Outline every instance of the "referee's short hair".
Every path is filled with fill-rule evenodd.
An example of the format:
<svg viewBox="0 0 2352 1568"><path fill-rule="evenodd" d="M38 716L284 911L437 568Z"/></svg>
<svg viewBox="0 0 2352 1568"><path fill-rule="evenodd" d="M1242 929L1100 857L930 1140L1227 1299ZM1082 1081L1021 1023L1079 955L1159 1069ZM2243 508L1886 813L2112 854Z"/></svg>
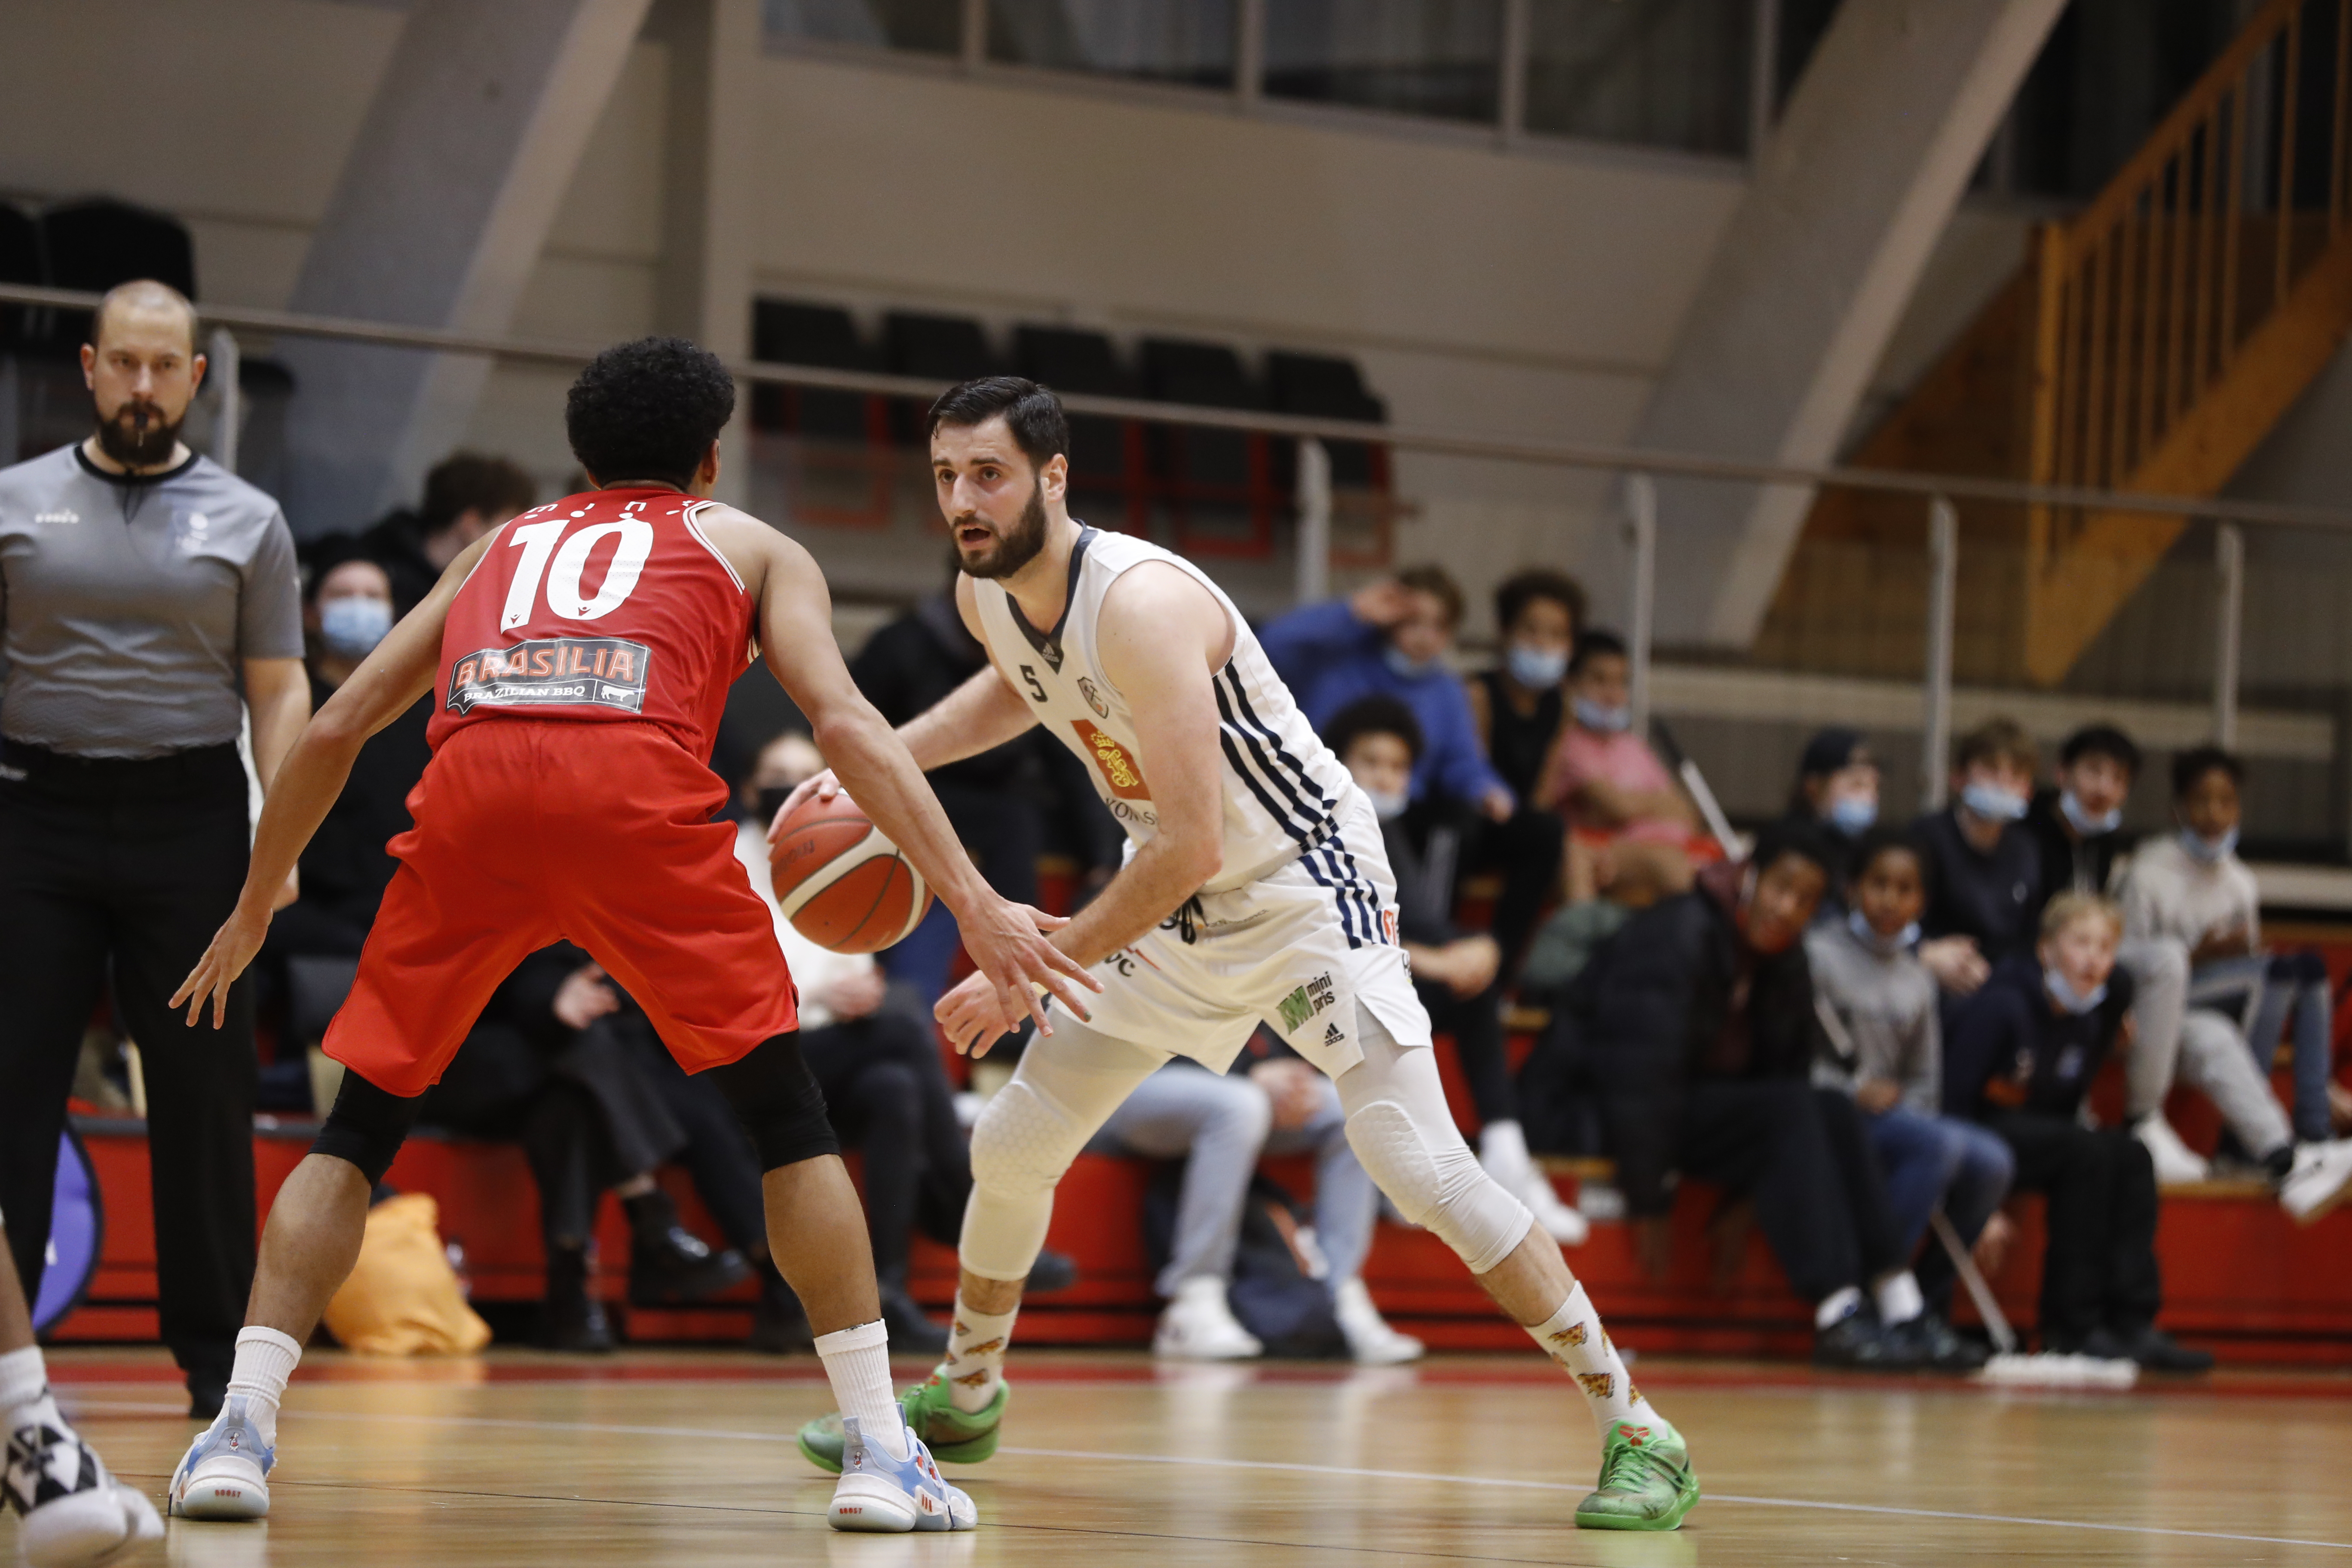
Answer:
<svg viewBox="0 0 2352 1568"><path fill-rule="evenodd" d="M950 388L930 406L926 429L927 440L943 426L971 429L1002 416L1014 441L1034 468L1041 468L1051 458L1068 454L1069 437L1066 416L1056 395L1041 384L1019 376L993 375L969 380Z"/></svg>

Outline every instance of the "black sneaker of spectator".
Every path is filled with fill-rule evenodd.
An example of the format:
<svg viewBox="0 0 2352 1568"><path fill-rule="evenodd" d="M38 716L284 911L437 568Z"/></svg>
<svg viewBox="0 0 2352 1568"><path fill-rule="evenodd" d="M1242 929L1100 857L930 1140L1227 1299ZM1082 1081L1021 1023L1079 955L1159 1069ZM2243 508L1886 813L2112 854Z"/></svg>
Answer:
<svg viewBox="0 0 2352 1568"><path fill-rule="evenodd" d="M880 1312L893 1350L927 1355L943 1355L949 1344L950 1329L933 1321L898 1284L885 1282L879 1286Z"/></svg>
<svg viewBox="0 0 2352 1568"><path fill-rule="evenodd" d="M1912 1370L1922 1364L1919 1352L1895 1333L1885 1329L1870 1309L1861 1308L1815 1334L1812 1358L1816 1365L1885 1371Z"/></svg>
<svg viewBox="0 0 2352 1568"><path fill-rule="evenodd" d="M560 1248L550 1253L547 1268L547 1282L537 1341L543 1349L577 1353L605 1353L614 1349L614 1340L602 1306L589 1292L590 1275L585 1249Z"/></svg>
<svg viewBox="0 0 2352 1568"><path fill-rule="evenodd" d="M2210 1352L2181 1345L2165 1331L2150 1324L2122 1341L2124 1352L2145 1371L2176 1373L2200 1373L2210 1371L2216 1361Z"/></svg>
<svg viewBox="0 0 2352 1568"><path fill-rule="evenodd" d="M1918 1364L1930 1371L1962 1373L1979 1370L1990 1359L1988 1350L1981 1344L1959 1334L1941 1316L1932 1311L1926 1311L1890 1331L1916 1353Z"/></svg>
<svg viewBox="0 0 2352 1568"><path fill-rule="evenodd" d="M755 1306L748 1347L756 1352L779 1355L813 1352L814 1334L800 1300L771 1266L763 1273L758 1302Z"/></svg>
<svg viewBox="0 0 2352 1568"><path fill-rule="evenodd" d="M1024 1294L1044 1294L1068 1289L1077 1281L1078 1271L1073 1258L1051 1250L1042 1250L1034 1260L1024 1285Z"/></svg>
<svg viewBox="0 0 2352 1568"><path fill-rule="evenodd" d="M750 1276L750 1267L740 1254L730 1248L714 1253L709 1246L682 1226L671 1226L656 1237L638 1238L632 1249L628 1300L635 1306L656 1307L702 1300L729 1290Z"/></svg>

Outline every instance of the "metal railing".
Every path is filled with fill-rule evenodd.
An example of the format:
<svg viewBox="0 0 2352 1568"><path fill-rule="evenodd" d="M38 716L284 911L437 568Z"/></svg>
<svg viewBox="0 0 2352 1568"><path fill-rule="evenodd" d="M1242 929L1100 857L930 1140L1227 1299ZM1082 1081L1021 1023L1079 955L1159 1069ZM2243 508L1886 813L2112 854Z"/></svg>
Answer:
<svg viewBox="0 0 2352 1568"><path fill-rule="evenodd" d="M1922 714L1922 798L1927 807L1942 805L1952 701L1955 587L1960 550L1955 500L2129 513L2219 522L2212 734L2226 745L2236 732L2240 641L2243 625L2243 526L2352 531L2352 511L2263 501L2199 498L1834 465L1805 466L1662 450L1489 436L1462 431L1171 404L1141 399L1066 394L1062 400L1072 414L1260 434L1299 443L1300 521L1296 587L1302 602L1328 594L1330 488L1323 441L1373 442L1402 450L1622 475L1630 584L1625 613L1637 723L1650 712L1658 530L1656 476L1748 484L1850 489L1919 498L1930 565ZM202 311L215 358L235 358L237 331L554 364L584 364L598 350L591 346L239 307L213 307ZM945 389L945 384L919 378L739 359L728 368L741 382L928 400ZM0 283L0 303L87 312L99 295ZM215 444L236 440L235 400L215 419Z"/></svg>

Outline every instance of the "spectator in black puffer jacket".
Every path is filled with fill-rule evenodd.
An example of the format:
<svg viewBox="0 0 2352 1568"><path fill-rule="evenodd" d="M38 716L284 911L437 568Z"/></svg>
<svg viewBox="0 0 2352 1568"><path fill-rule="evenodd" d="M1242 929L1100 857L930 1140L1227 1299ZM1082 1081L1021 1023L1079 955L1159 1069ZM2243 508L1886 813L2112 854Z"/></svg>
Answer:
<svg viewBox="0 0 2352 1568"><path fill-rule="evenodd" d="M1637 915L1592 959L1570 995L1580 1043L1601 1100L1607 1140L1633 1216L1661 1223L1670 1205L1668 1173L1678 1170L1755 1199L1758 1222L1796 1289L1816 1307L1815 1359L1831 1365L1916 1366L1931 1359L1920 1339L1921 1293L1909 1271L1859 1113L1845 1095L1814 1088L1809 1075L1822 1039L1802 937L1831 877L1828 848L1808 829L1779 826L1765 834L1752 860L1707 868L1693 889Z"/></svg>

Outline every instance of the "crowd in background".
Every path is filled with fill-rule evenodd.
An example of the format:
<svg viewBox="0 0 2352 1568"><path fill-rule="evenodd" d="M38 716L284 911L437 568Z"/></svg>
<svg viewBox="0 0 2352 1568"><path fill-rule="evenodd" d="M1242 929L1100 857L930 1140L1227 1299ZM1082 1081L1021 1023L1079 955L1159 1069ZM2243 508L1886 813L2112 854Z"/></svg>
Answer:
<svg viewBox="0 0 2352 1568"><path fill-rule="evenodd" d="M2040 1333L2048 1347L2189 1371L2208 1363L2156 1328L2162 1290L2154 1251L2159 1186L2233 1167L2269 1183L2297 1218L2324 1210L2352 1180L2347 1097L2333 1077L2332 984L2317 957L2264 945L2253 879L2236 855L2244 764L2211 746L2179 754L2169 781L2178 831L2135 845L2121 820L2143 759L2128 735L2097 724L2067 738L2046 781L2035 742L2011 721L1983 723L1955 744L1948 806L1898 826L1883 819L1879 772L1863 735L1832 728L1806 746L1786 814L1747 844L1720 838L1631 713L1629 651L1559 572L1522 570L1496 590L1498 658L1465 680L1456 670L1464 595L1442 566L1419 565L1261 627L1267 656L1379 814L1416 987L1460 1065L1478 1159L1562 1245L1581 1244L1596 1214L1630 1220L1644 1263L1664 1269L1682 1180L1718 1192L1724 1217L1754 1225L1815 1313L1817 1357L1839 1364L1968 1369L1986 1353L1948 1321L1958 1275L1998 1268L2016 1237L2002 1206L2014 1192L2048 1198ZM541 1342L593 1352L614 1337L594 1289L597 1213L610 1193L628 1219L632 1304L692 1302L759 1279L752 1343L782 1352L806 1344L806 1321L766 1256L755 1161L708 1087L677 1069L640 1009L585 952L560 944L526 960L487 1007L425 1112L428 1124L521 1146L536 1185L547 1267ZM1165 1306L1154 1346L1168 1356L1222 1360L1278 1351L1407 1361L1423 1348L1383 1321L1361 1279L1381 1202L1348 1145L1333 1087L1264 1031L1228 1073L1171 1062L1102 1129L1096 1149L1164 1163L1143 1220ZM945 1337L908 1292L911 1237L952 1245L971 1178L964 1129L1017 1040L963 1089L951 1082L928 1014L961 959L951 920L940 909L878 960L827 952L776 918L802 995L803 1042L845 1146L862 1151L874 1252L894 1342L933 1350ZM314 1047L350 986L426 759L424 704L372 739L309 851L256 973L257 1011L278 1050L261 1074L263 1108L304 1110L331 1094L332 1068ZM311 705L324 701L467 545L535 502L531 478L503 459L460 454L432 470L418 507L302 551L299 620ZM1000 892L1039 903L1041 862L1059 864L1080 900L1118 868L1122 836L1068 754L1037 731L931 775L951 823ZM913 718L985 665L953 604L951 581L877 631L850 662L859 687L893 722ZM732 785L746 875L767 888L764 827L792 787L824 764L805 732L725 734L714 763ZM2210 1098L2224 1132L2213 1162L2192 1153L2164 1115L2176 1085ZM682 1163L721 1236L696 1237L655 1174ZM1560 1153L1610 1162L1570 1205L1538 1162ZM1311 1162L1313 1201L1302 1204L1257 1172L1267 1153ZM2101 1127L2087 1107L2107 1058L2122 1058L2122 1118ZM1031 1289L1068 1284L1069 1261L1048 1253ZM2271 1061L2285 1051L2293 1092L2272 1093Z"/></svg>

